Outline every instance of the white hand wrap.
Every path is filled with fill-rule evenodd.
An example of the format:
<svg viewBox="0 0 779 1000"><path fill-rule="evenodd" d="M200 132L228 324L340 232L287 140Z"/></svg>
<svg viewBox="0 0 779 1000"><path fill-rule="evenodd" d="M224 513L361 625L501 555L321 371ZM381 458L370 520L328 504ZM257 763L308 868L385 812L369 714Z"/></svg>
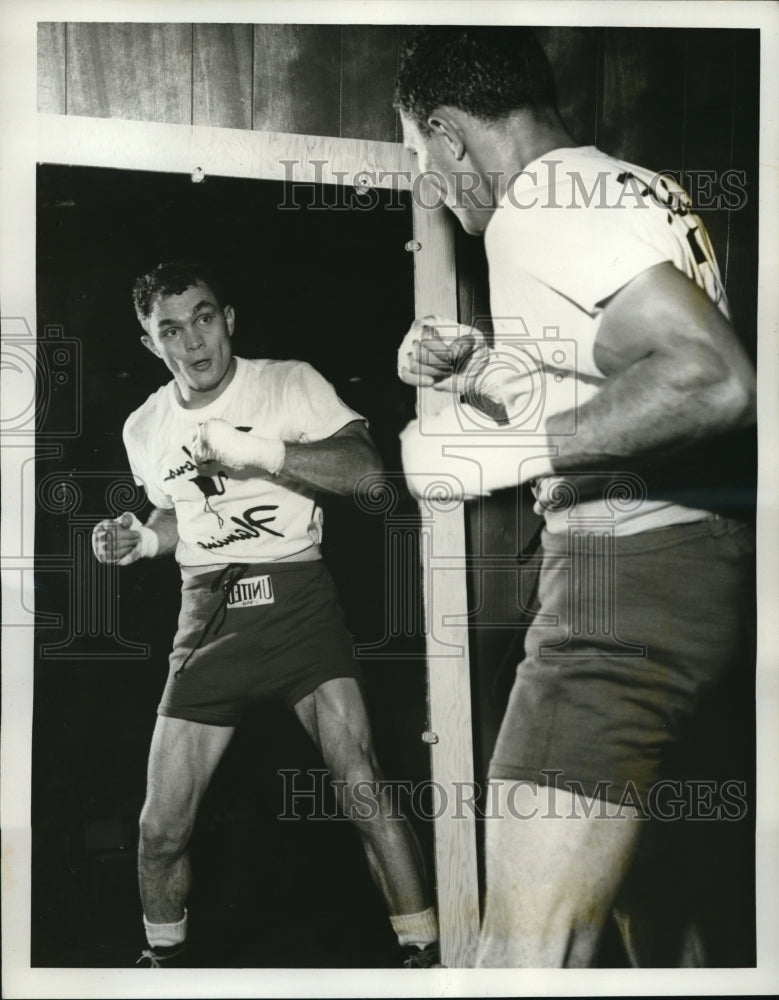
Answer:
<svg viewBox="0 0 779 1000"><path fill-rule="evenodd" d="M286 450L284 442L279 439L266 439L238 430L226 421L220 419L212 418L201 423L193 440L192 450L194 459L197 464L204 464L210 461L217 461L230 468L238 470L248 467L263 469L275 475L279 473L285 464Z"/></svg>
<svg viewBox="0 0 779 1000"><path fill-rule="evenodd" d="M481 495L488 495L495 490L512 486L553 472L551 460L554 449L543 434L519 436L497 428L494 434L483 434L484 417L466 404L459 404L456 412L453 408L433 416L411 421L400 434L403 466L409 489L414 496L434 499L438 495L466 499ZM474 426L482 432L470 435L461 423L474 413Z"/></svg>
<svg viewBox="0 0 779 1000"><path fill-rule="evenodd" d="M141 523L134 514L130 513L131 521L130 525L126 527L130 530L139 532L140 537L134 548L117 563L118 566L126 566L142 558L153 558L157 554L159 547L159 538L155 532ZM128 514L124 514L113 520L118 524Z"/></svg>
<svg viewBox="0 0 779 1000"><path fill-rule="evenodd" d="M483 335L478 329L433 316L415 322L405 336L398 350L397 369L399 377L405 381L402 370L408 368L410 360L416 353L414 342L424 343L424 326L433 328L446 346L450 346L457 340L468 337L472 339L474 345L473 350L462 370L437 383L437 388L449 388L459 393L464 393L470 390L474 378L478 376L487 362L489 355L489 349Z"/></svg>

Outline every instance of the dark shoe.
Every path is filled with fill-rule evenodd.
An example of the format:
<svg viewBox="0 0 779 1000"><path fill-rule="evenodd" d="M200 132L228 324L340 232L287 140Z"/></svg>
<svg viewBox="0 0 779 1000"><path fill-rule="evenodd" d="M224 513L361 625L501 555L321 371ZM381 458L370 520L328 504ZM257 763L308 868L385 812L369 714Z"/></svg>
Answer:
<svg viewBox="0 0 779 1000"><path fill-rule="evenodd" d="M143 950L135 965L141 965L145 968L187 967L180 959L186 948L186 944L183 943L168 947L149 947Z"/></svg>
<svg viewBox="0 0 779 1000"><path fill-rule="evenodd" d="M440 961L440 951L439 942L436 941L428 945L423 949L416 946L406 946L403 950L406 956L403 962L403 967L410 968L445 968Z"/></svg>

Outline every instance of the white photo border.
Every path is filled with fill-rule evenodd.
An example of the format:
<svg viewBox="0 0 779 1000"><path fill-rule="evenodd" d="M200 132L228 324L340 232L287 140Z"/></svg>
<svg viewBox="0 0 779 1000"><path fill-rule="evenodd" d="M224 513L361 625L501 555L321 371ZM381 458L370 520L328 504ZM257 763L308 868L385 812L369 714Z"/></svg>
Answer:
<svg viewBox="0 0 779 1000"><path fill-rule="evenodd" d="M779 786L779 683L776 609L779 605L779 411L779 310L776 305L779 269L779 145L777 67L779 63L779 7L754 0L735 2L635 0L631 3L506 0L365 3L357 1L295 3L134 0L72 3L7 0L0 12L0 316L4 326L20 317L35 331L35 283L36 41L36 22L65 21L386 23L521 23L532 24L761 28L760 243L758 318L758 386L760 413L759 562L757 841L757 969L540 971L536 970L396 970L354 971L268 969L234 970L30 969L30 808L33 629L3 629L1 808L3 848L3 995L9 998L68 997L459 996L706 995L773 994L779 991ZM4 602L20 577L7 553L33 552L33 519L19 510L18 483L6 474L14 465L3 449L2 559ZM33 608L32 572L25 574L22 601Z"/></svg>

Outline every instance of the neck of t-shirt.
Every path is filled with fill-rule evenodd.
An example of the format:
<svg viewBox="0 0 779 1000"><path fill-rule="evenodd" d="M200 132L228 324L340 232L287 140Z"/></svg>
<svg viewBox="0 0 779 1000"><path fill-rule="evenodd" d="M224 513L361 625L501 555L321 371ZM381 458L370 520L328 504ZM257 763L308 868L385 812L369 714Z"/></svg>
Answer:
<svg viewBox="0 0 779 1000"><path fill-rule="evenodd" d="M246 368L246 361L242 358L234 356L236 367L233 377L222 393L203 407L187 407L180 402L176 388L175 379L168 383L170 395L174 409L183 415L191 415L201 422L222 412L239 390L239 386L244 380Z"/></svg>

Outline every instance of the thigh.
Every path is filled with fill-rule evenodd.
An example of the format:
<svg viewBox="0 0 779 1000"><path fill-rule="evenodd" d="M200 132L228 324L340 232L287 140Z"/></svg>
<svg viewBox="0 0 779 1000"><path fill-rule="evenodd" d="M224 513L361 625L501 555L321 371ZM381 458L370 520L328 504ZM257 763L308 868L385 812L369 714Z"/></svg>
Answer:
<svg viewBox="0 0 779 1000"><path fill-rule="evenodd" d="M489 784L490 799L487 814L486 831L489 863L507 887L535 886L558 890L565 896L589 898L595 886L613 893L620 886L634 858L646 824L633 806L616 804L575 794L566 789L523 782L491 780Z"/></svg>
<svg viewBox="0 0 779 1000"><path fill-rule="evenodd" d="M156 815L164 814L183 820L193 818L206 787L234 732L234 727L209 725L165 716L158 716L152 740L148 768L146 810L153 810Z"/></svg>
<svg viewBox="0 0 779 1000"><path fill-rule="evenodd" d="M358 758L374 759L371 729L363 696L358 681L350 677L340 677L324 682L294 705L295 714L322 753L324 760L334 777Z"/></svg>
<svg viewBox="0 0 779 1000"><path fill-rule="evenodd" d="M602 929L637 851L644 825L634 809L574 795L564 790L522 782L492 782L485 843L487 898L479 961L484 966L545 967L584 966L592 962Z"/></svg>

